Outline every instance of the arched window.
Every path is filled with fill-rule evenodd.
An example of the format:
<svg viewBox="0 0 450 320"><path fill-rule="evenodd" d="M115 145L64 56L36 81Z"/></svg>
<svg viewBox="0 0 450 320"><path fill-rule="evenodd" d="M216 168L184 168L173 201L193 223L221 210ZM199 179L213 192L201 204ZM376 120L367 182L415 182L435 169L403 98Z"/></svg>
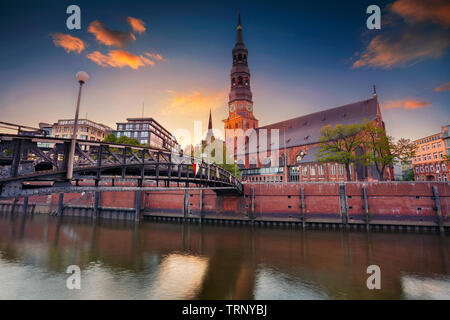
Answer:
<svg viewBox="0 0 450 320"><path fill-rule="evenodd" d="M238 85L242 85L243 79L240 75L238 78Z"/></svg>
<svg viewBox="0 0 450 320"><path fill-rule="evenodd" d="M247 57L244 53L244 60L248 59L247 58Z"/></svg>
<svg viewBox="0 0 450 320"><path fill-rule="evenodd" d="M239 54L238 56L238 60L241 61L242 59L242 54Z"/></svg>
<svg viewBox="0 0 450 320"><path fill-rule="evenodd" d="M284 165L284 159L285 155L283 153L279 158L279 167L283 167Z"/></svg>

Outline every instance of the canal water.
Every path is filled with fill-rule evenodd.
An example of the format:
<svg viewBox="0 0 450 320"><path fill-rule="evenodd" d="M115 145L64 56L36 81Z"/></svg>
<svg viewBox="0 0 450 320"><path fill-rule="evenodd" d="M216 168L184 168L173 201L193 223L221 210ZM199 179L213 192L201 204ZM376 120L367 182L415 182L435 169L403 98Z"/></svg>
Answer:
<svg viewBox="0 0 450 320"><path fill-rule="evenodd" d="M138 223L122 221L61 218L41 214L24 216L20 214L0 214L0 299L450 299L450 237L437 234L387 232L326 231L242 226L220 226L142 221ZM367 288L367 268L370 264L380 266L381 290ZM70 265L79 265L81 289L69 290L65 284L71 275L65 272Z"/></svg>

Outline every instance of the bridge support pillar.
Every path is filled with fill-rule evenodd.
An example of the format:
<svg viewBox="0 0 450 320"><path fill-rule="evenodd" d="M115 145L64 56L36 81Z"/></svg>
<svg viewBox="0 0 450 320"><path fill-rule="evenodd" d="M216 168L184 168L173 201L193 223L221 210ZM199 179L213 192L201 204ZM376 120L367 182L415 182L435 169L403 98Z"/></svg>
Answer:
<svg viewBox="0 0 450 320"><path fill-rule="evenodd" d="M94 206L93 217L95 220L98 216L99 210L99 208L100 192L96 191L94 194Z"/></svg>
<svg viewBox="0 0 450 320"><path fill-rule="evenodd" d="M24 199L23 210L23 214L25 215L27 214L28 204L28 200L29 200L28 196L25 196Z"/></svg>
<svg viewBox="0 0 450 320"><path fill-rule="evenodd" d="M135 221L139 221L140 220L141 210L141 198L142 192L141 190L137 190L135 196L135 216L134 214Z"/></svg>
<svg viewBox="0 0 450 320"><path fill-rule="evenodd" d="M60 193L59 196L58 207L57 211L57 215L60 216L63 214L63 205L64 197L64 193Z"/></svg>

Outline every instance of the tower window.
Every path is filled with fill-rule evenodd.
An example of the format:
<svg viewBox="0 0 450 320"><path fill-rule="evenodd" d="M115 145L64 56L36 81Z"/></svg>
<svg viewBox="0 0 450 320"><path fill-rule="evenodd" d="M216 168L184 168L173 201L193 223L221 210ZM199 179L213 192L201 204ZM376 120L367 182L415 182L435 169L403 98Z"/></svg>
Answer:
<svg viewBox="0 0 450 320"><path fill-rule="evenodd" d="M238 85L242 85L243 80L241 76L239 76L238 79Z"/></svg>
<svg viewBox="0 0 450 320"><path fill-rule="evenodd" d="M241 61L242 59L242 54L239 54L238 56L238 60Z"/></svg>

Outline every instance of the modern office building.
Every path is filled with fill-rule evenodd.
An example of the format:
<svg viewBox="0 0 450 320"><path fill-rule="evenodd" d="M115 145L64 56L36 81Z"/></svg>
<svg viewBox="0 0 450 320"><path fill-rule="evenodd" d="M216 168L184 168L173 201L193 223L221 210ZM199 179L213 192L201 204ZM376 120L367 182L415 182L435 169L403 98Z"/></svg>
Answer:
<svg viewBox="0 0 450 320"><path fill-rule="evenodd" d="M412 161L414 168L415 181L449 181L450 175L448 165L449 164L445 157L450 155L450 144L449 133L450 125L446 125L441 128L441 132L419 139L414 141L417 147L415 156Z"/></svg>
<svg viewBox="0 0 450 320"><path fill-rule="evenodd" d="M121 122L117 123L116 137L119 138L124 136L137 139L142 144L171 150L176 149L179 145L175 137L167 130L155 120L152 118L127 118L127 122Z"/></svg>
<svg viewBox="0 0 450 320"><path fill-rule="evenodd" d="M99 123L86 119L79 119L78 121L77 140L98 141L102 141L109 133L113 132L113 129L103 124ZM72 138L73 131L74 121L73 119L64 119L60 120L52 125L52 135L57 138Z"/></svg>

